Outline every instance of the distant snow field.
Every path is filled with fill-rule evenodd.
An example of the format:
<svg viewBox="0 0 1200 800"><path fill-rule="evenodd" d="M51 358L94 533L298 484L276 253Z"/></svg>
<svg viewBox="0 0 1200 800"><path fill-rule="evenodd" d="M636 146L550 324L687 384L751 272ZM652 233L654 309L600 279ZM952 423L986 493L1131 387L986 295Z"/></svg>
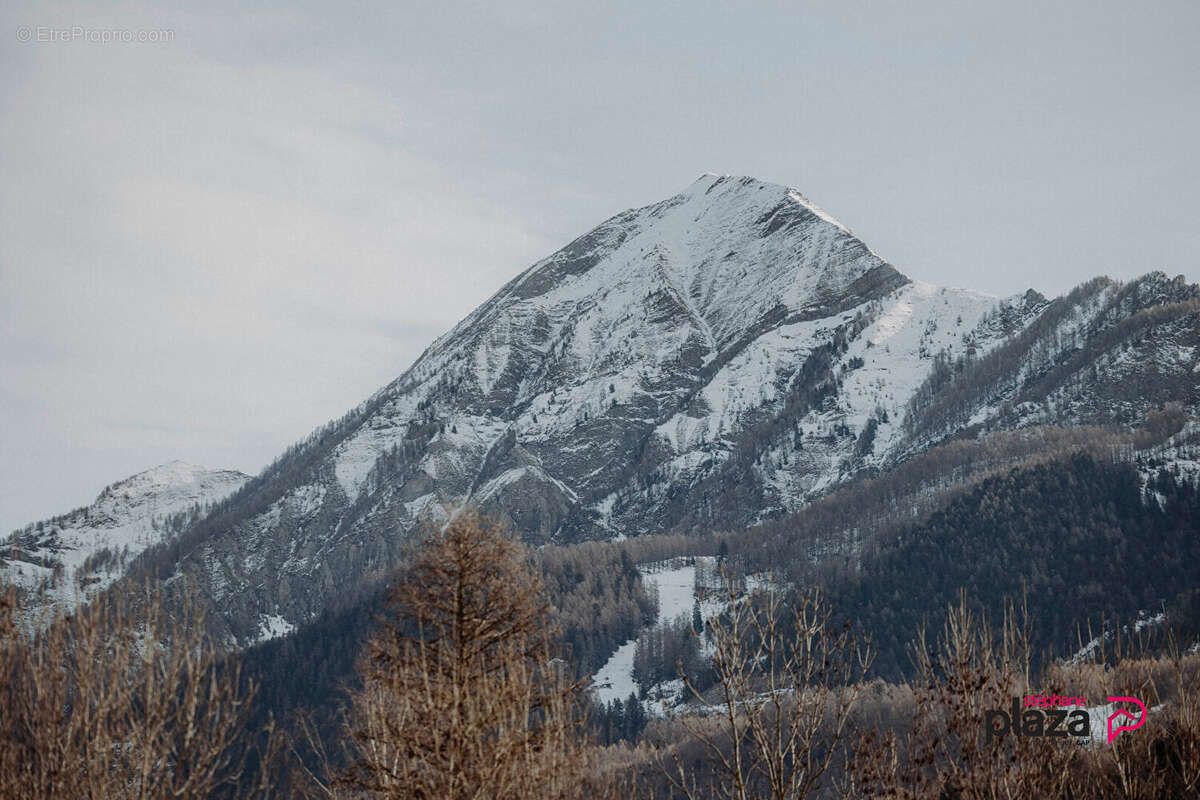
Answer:
<svg viewBox="0 0 1200 800"><path fill-rule="evenodd" d="M697 556L637 565L648 591L657 592L659 606L658 615L649 629L664 625L682 616L690 619L694 606L699 603L702 618L706 621L720 614L728 605L718 585L706 585L707 591L702 598L697 592L697 584L712 584L712 579L717 573L717 559L711 556ZM638 694L633 675L634 658L637 637L621 645L593 677L592 689L598 701L604 704ZM648 712L660 716L676 703L685 689L681 681L673 680L654 687L642 701ZM755 575L746 577L747 589L751 591L769 588L769 582L764 576Z"/></svg>

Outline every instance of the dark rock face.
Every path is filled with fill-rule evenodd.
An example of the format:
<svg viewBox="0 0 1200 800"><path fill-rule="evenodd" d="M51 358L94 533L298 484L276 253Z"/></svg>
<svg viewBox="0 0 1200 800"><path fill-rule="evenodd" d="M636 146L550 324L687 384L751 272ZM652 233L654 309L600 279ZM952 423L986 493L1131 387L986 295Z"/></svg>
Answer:
<svg viewBox="0 0 1200 800"><path fill-rule="evenodd" d="M1196 288L1155 275L1124 288L1102 280L1052 303L1033 292L1009 301L912 282L869 250L856 236L793 190L747 178L704 176L677 197L617 215L518 276L429 348L407 372L340 420L315 433L151 559L164 571L185 573L202 587L231 640L246 645L272 629L267 617L300 624L369 590L399 558L404 541L425 524L437 524L468 501L510 521L531 543L563 542L665 531L744 526L791 510L864 469L879 468L972 425L1020 425L1050 417L1113 418L1109 406L1133 420L1162 398L1196 404ZM1129 390L1136 380L1153 387L1143 395Z"/></svg>

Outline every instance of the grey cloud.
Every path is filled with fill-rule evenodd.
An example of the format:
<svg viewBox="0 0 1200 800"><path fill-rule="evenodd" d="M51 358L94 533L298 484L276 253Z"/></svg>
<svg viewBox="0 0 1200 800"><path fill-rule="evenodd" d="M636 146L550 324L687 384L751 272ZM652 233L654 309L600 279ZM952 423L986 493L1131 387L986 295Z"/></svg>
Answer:
<svg viewBox="0 0 1200 800"><path fill-rule="evenodd" d="M428 343L521 269L618 210L659 200L706 171L744 173L798 186L913 277L1007 294L1034 287L1055 292L1100 272L1126 278L1155 267L1200 278L1195 220L1200 209L1200 86L1194 42L1200 7L1185 0L1144 5L1076 0L1051 5L842 2L802 3L445 3L208 5L199 10L165 4L7 4L0 17L0 239L0 530L77 505L114 479L174 457L254 472L285 446L395 377ZM171 29L173 41L156 45L20 44L10 34L21 24Z"/></svg>

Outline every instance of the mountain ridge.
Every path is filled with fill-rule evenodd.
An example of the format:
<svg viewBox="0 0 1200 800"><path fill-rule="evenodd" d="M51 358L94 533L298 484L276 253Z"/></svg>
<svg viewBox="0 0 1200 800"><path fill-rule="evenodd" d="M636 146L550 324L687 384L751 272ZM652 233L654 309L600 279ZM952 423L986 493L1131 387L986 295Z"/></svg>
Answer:
<svg viewBox="0 0 1200 800"><path fill-rule="evenodd" d="M106 486L91 504L23 527L11 533L0 553L0 580L28 590L53 605L70 604L110 585L139 554L170 537L213 504L238 491L251 477L235 470L211 469L175 460L135 474Z"/></svg>
<svg viewBox="0 0 1200 800"><path fill-rule="evenodd" d="M245 644L307 620L373 586L395 565L413 532L471 502L507 521L534 544L743 527L801 509L809 500L862 474L885 469L951 435L1065 419L1095 396L1116 398L1146 365L1159 365L1151 401L1129 400L1118 417L1091 407L1088 421L1133 424L1164 398L1196 408L1194 288L1154 273L1127 285L1094 281L1053 302L1032 291L1006 299L912 281L796 190L746 177L705 175L671 198L615 215L523 271L427 348L412 366L337 421L321 427L175 538L149 550L138 562L158 575L188 575L212 604L231 643ZM1111 349L1136 346L1125 334L1134 330L1145 358L1125 358ZM1175 331L1147 341L1146 331Z"/></svg>

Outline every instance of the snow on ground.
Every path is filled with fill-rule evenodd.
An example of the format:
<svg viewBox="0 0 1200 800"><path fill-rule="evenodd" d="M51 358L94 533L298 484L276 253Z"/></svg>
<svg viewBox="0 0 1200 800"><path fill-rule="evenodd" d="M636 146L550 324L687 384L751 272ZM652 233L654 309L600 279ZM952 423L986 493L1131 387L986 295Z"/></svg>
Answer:
<svg viewBox="0 0 1200 800"><path fill-rule="evenodd" d="M889 411L890 422L881 424L876 436L876 452L885 452L901 434L901 410L928 376L937 353L945 351L955 358L967 351L967 344L986 314L996 308L1000 301L996 297L972 291L939 287L917 281L903 287L885 301L883 314L850 348L844 359L861 358L864 366L845 372L843 401L847 406L847 424L860 431L879 406ZM999 342L975 336L976 346L982 353Z"/></svg>
<svg viewBox="0 0 1200 800"><path fill-rule="evenodd" d="M696 568L694 562L676 566L668 566L661 568L656 565L643 569L643 581L657 592L659 600L659 613L656 622L660 624L674 620L682 615L690 618L695 599L694 589Z"/></svg>
<svg viewBox="0 0 1200 800"><path fill-rule="evenodd" d="M592 687L598 701L606 705L615 700L625 700L632 694L636 694L637 688L633 678L634 655L636 647L636 639L631 639L620 646L617 650L593 677Z"/></svg>
<svg viewBox="0 0 1200 800"><path fill-rule="evenodd" d="M843 314L841 322L849 321L859 310L874 314L873 320L850 345L837 367L844 386L833 408L812 409L797 425L813 435L842 423L858 434L873 418L876 423L873 457L877 462L886 459L903 440L903 412L910 399L928 377L939 352L954 358L972 350L979 356L1004 340L1000 335L988 335L983 319L1003 301L990 295L914 281L873 303ZM763 478L784 498L798 498L821 492L842 479L840 465L847 455L844 448L807 447L802 454L785 443L775 457L785 456L807 467L770 470ZM757 343L779 357L776 372L803 361L805 354L796 348L818 344L830 335L828 330L800 331L789 337L784 327L763 335ZM736 385L770 385L771 370L755 375L736 358L711 383L727 380ZM750 404L769 402L772 398L747 397ZM794 338L795 346L789 348L787 338ZM734 409L741 412L746 406L745 402Z"/></svg>
<svg viewBox="0 0 1200 800"><path fill-rule="evenodd" d="M695 599L694 587L696 569L694 563L682 563L683 559L676 559L669 562L638 566L648 591L656 591L659 599L659 612L654 624L659 625L676 618L682 614L690 616ZM625 700L637 691L633 676L633 668L636 638L625 642L594 675L593 688L599 701L605 704L617 699Z"/></svg>
<svg viewBox="0 0 1200 800"><path fill-rule="evenodd" d="M658 592L659 612L653 625L661 625L682 615L690 616L695 599L694 589L696 568L694 560L674 559L670 561L638 566L648 591ZM618 699L624 700L638 691L633 678L633 663L637 638L624 642L593 677L593 689L599 702L608 703Z"/></svg>
<svg viewBox="0 0 1200 800"><path fill-rule="evenodd" d="M657 593L659 605L658 615L650 628L664 625L682 616L690 620L693 608L699 602L703 620L713 619L727 607L728 601L718 575L716 557L697 556L639 565L639 570L647 590ZM636 642L635 638L623 643L594 675L592 687L598 701L606 704L618 699L625 700L632 694L637 694L637 686L632 675ZM681 680L672 680L651 687L643 701L648 714L664 716L686 690ZM763 575L746 576L746 589L751 592L771 588L771 582Z"/></svg>
<svg viewBox="0 0 1200 800"><path fill-rule="evenodd" d="M650 688L643 703L645 709L650 716L661 717L667 716L671 710L687 699L693 697L692 693L686 687L682 679L679 678L657 684Z"/></svg>
<svg viewBox="0 0 1200 800"><path fill-rule="evenodd" d="M1107 641L1112 638L1112 632L1105 632L1094 638L1082 646L1075 654L1064 662L1068 664L1076 665L1090 661L1096 652ZM1133 627L1133 633L1139 633L1145 628L1161 624L1165 619L1165 614L1161 612L1151 615L1144 611L1139 611ZM1129 630L1129 626L1122 626L1122 630L1127 633Z"/></svg>
<svg viewBox="0 0 1200 800"><path fill-rule="evenodd" d="M689 617L695 604L700 603L702 619L709 620L721 613L729 604L718 577L716 559L712 557L693 557L639 565L644 583L659 595L659 613L652 626L660 626L681 616ZM633 675L636 638L623 643L594 676L592 688L598 701L605 704L639 694ZM688 691L682 681L675 679L652 686L640 699L647 713L653 716L665 716L683 700ZM1090 744L1094 746L1107 743L1107 720L1116 707L1113 703L1090 706L1071 706L1088 712L1091 733ZM773 585L768 575L746 575L746 592L769 591ZM1086 644L1068 663L1075 664L1086 661L1102 642L1100 637ZM1142 613L1133 625L1135 631L1162 623L1163 614L1151 615ZM1161 705L1149 709L1147 713L1156 713L1162 709Z"/></svg>
<svg viewBox="0 0 1200 800"><path fill-rule="evenodd" d="M290 633L295 629L294 625L278 614L272 615L261 615L260 620L260 632L258 641L263 642L284 636Z"/></svg>

